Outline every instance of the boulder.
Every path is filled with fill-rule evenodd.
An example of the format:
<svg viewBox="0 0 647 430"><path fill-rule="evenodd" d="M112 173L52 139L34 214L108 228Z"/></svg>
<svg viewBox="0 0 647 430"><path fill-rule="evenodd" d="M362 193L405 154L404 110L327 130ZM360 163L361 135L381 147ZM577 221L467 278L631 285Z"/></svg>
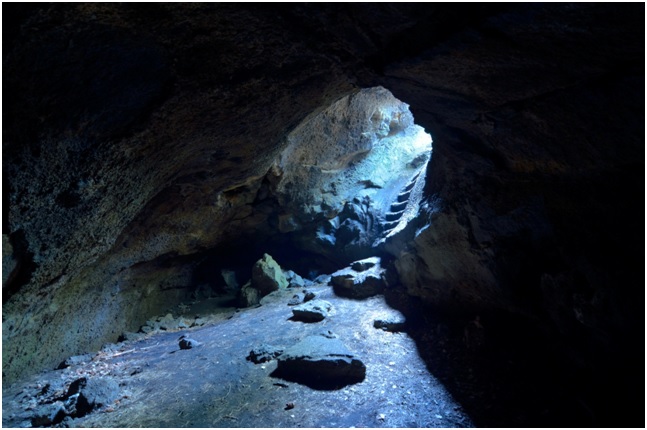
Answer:
<svg viewBox="0 0 647 430"><path fill-rule="evenodd" d="M251 283L253 287L259 291L261 297L279 289L283 289L288 287L289 283L281 268L275 260L269 254L264 254L262 258L255 263L252 270L252 278Z"/></svg>
<svg viewBox="0 0 647 430"><path fill-rule="evenodd" d="M57 401L41 405L35 410L31 418L31 423L32 427L49 427L59 423L64 419L67 414L65 407L61 401Z"/></svg>
<svg viewBox="0 0 647 430"><path fill-rule="evenodd" d="M336 294L347 297L359 299L365 298L382 293L386 285L385 278L386 270L381 267L379 257L372 257L374 258L359 261L352 263L351 266L338 271L332 274L331 279L331 283ZM354 267L361 269L360 271L354 269Z"/></svg>
<svg viewBox="0 0 647 430"><path fill-rule="evenodd" d="M323 300L313 300L294 307L292 310L294 319L306 322L316 322L325 319L333 308L331 303Z"/></svg>
<svg viewBox="0 0 647 430"><path fill-rule="evenodd" d="M260 300L260 292L256 289L252 285L250 281L241 288L238 298L238 303L240 307L248 307L253 306L259 304Z"/></svg>
<svg viewBox="0 0 647 430"><path fill-rule="evenodd" d="M94 409L111 403L119 397L119 386L117 382L110 378L101 377L91 378L84 377L73 381L68 390L65 405L68 414L74 417L82 417Z"/></svg>
<svg viewBox="0 0 647 430"><path fill-rule="evenodd" d="M356 358L338 338L328 335L313 335L305 338L301 341L285 350L277 359L278 363L277 369L272 375L291 381L300 383L318 389L328 389L337 388L350 384L360 382L365 378L366 368L363 362Z"/></svg>
<svg viewBox="0 0 647 430"><path fill-rule="evenodd" d="M286 278L289 284L288 283L288 288L302 288L306 286L308 282L303 278L291 270L289 270L284 272Z"/></svg>
<svg viewBox="0 0 647 430"><path fill-rule="evenodd" d="M246 358L253 363L257 364L269 361L276 358L283 353L283 349L264 344L253 349Z"/></svg>

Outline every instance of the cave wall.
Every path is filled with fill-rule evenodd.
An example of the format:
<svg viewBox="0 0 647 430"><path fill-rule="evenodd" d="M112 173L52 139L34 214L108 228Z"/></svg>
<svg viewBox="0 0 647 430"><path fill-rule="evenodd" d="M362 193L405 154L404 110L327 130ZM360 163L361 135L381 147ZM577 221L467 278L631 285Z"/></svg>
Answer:
<svg viewBox="0 0 647 430"><path fill-rule="evenodd" d="M70 354L92 350L184 298L203 253L266 221L270 213L251 213L250 205L259 198L262 178L285 145L285 136L305 119L359 88L383 86L409 105L416 121L434 137L434 155L428 167L426 193L437 209L421 221L430 225L393 251L404 287L431 305L460 309L504 309L526 315L574 342L574 357L618 346L640 358L631 342L644 341L644 245L644 5L476 5L386 4L366 5L78 4L32 5L3 4L3 377L9 381L38 369L55 365Z"/></svg>

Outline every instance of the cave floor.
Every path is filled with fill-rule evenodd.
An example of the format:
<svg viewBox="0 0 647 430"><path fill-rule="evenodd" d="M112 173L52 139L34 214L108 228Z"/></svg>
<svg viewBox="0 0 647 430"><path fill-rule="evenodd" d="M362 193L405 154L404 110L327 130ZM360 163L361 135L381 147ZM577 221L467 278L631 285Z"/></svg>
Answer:
<svg viewBox="0 0 647 430"><path fill-rule="evenodd" d="M71 382L83 376L93 377L99 375L113 378L119 383L121 392L118 400L81 418L67 418L58 426L81 427L470 427L474 424L440 382L430 373L417 351L415 343L407 334L387 332L373 327L374 319L396 314L380 295L361 301L337 297L327 285L317 285L309 289L335 306L330 316L319 323L305 323L291 320L291 307L286 304L295 292L290 289L273 293L263 299L261 306L221 315L222 319L197 328L154 333L139 341L128 341L104 347L90 362L39 374L3 389L3 426L28 426L26 407L36 407L35 402L61 395ZM276 360L255 364L246 359L251 349L264 344L280 347L290 346L305 336L331 330L367 366L366 378L361 382L335 390L318 390L270 376L276 368ZM179 349L178 338L184 334L202 343L199 347L187 350ZM286 406L289 402L295 405L290 410Z"/></svg>

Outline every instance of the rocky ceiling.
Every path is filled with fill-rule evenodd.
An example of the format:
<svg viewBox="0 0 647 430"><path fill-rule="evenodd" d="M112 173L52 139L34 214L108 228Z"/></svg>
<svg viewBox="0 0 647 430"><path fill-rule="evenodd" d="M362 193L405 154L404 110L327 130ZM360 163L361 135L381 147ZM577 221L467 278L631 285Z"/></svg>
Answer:
<svg viewBox="0 0 647 430"><path fill-rule="evenodd" d="M644 353L644 4L455 4L89 4L3 4L3 379L8 381L56 364L71 354L94 350L179 300L194 283L201 264L219 245L244 251L256 233L240 236L257 222L244 207L255 200L266 174L287 143L286 136L305 120L345 96L380 85L408 104L417 122L433 135L435 150L426 175L425 199L435 202L419 235L404 234L387 244L404 289L430 306L457 311L497 309L522 315L562 341L573 358L596 370L608 366L612 350L629 370L642 367ZM261 256L249 248L251 262ZM620 384L632 375L620 372Z"/></svg>

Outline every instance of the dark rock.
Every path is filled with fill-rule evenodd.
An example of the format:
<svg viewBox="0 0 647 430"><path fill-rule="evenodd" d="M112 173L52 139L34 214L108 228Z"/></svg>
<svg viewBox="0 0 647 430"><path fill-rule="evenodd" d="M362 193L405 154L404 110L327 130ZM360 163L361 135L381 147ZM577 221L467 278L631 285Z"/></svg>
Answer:
<svg viewBox="0 0 647 430"><path fill-rule="evenodd" d="M61 401L55 401L57 402L40 405L34 412L31 419L31 425L34 427L48 427L60 423L66 416L68 412Z"/></svg>
<svg viewBox="0 0 647 430"><path fill-rule="evenodd" d="M259 304L261 296L258 290L252 286L251 282L249 282L242 287L238 296L238 302L239 306L244 308L253 306Z"/></svg>
<svg viewBox="0 0 647 430"><path fill-rule="evenodd" d="M179 345L180 349L191 349L201 345L201 343L191 338L189 338L185 336L181 336L179 341Z"/></svg>
<svg viewBox="0 0 647 430"><path fill-rule="evenodd" d="M288 287L289 283L284 274L281 268L275 260L269 254L264 254L262 258L255 263L252 269L252 278L251 283L254 288L258 290L261 296L264 296L279 289L283 289Z"/></svg>
<svg viewBox="0 0 647 430"><path fill-rule="evenodd" d="M304 295L300 293L297 294L296 294L289 300L288 304L289 306L293 306L298 305L304 302Z"/></svg>
<svg viewBox="0 0 647 430"><path fill-rule="evenodd" d="M339 339L326 337L321 335L313 335L306 338L289 348L279 356L277 369L272 375L288 380L301 383L317 389L325 389L338 388L342 386L362 381L365 377L366 369L365 364L354 356Z"/></svg>
<svg viewBox="0 0 647 430"><path fill-rule="evenodd" d="M365 271L373 267L377 264L380 264L381 259L378 257L372 257L365 259L354 262L350 266L354 271L361 272Z"/></svg>
<svg viewBox="0 0 647 430"><path fill-rule="evenodd" d="M316 322L325 319L333 308L331 303L323 300L312 300L297 306L292 309L294 319L306 322Z"/></svg>
<svg viewBox="0 0 647 430"><path fill-rule="evenodd" d="M222 270L221 271L221 275L226 285L226 290L231 291L236 291L239 287L238 281L237 281L235 272L231 270L228 270L224 269Z"/></svg>
<svg viewBox="0 0 647 430"><path fill-rule="evenodd" d="M405 331L406 326L406 322L404 319L396 317L391 318L379 319L374 320L373 326L376 328L391 332L400 332Z"/></svg>
<svg viewBox="0 0 647 430"><path fill-rule="evenodd" d="M256 364L257 364L269 361L276 358L283 353L283 349L263 344L256 348L251 351L246 359Z"/></svg>
<svg viewBox="0 0 647 430"><path fill-rule="evenodd" d="M333 273L331 279L331 283L336 294L342 296L360 299L369 297L383 292L386 285L385 278L385 269L382 269L379 263L379 257L374 257L378 261L373 260L371 261L374 265L359 272L349 267ZM355 262L360 264L356 267L364 268L368 265L360 262Z"/></svg>
<svg viewBox="0 0 647 430"><path fill-rule="evenodd" d="M304 290L304 296L303 301L306 302L307 302L314 299L316 296L316 294L308 290Z"/></svg>
<svg viewBox="0 0 647 430"><path fill-rule="evenodd" d="M74 381L70 386L67 393L67 399L65 406L69 414L74 417L82 417L94 409L110 403L119 397L119 386L117 382L110 378L102 377L90 378L84 377Z"/></svg>

